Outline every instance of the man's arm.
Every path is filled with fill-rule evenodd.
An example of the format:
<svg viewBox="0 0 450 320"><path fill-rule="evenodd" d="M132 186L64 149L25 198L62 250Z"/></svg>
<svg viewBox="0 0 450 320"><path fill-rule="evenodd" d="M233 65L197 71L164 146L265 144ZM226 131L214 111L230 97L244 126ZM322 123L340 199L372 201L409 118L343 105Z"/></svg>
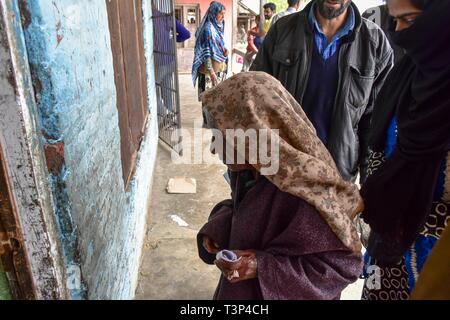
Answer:
<svg viewBox="0 0 450 320"><path fill-rule="evenodd" d="M255 59L255 60L250 68L250 71L263 71L273 76L272 59L272 55L274 46L276 42L277 34L277 29L275 25L274 27L270 29L261 46Z"/></svg>
<svg viewBox="0 0 450 320"><path fill-rule="evenodd" d="M185 25L181 24L177 19L176 22L176 41L179 42L183 42L191 37L190 33L188 29L183 26Z"/></svg>
<svg viewBox="0 0 450 320"><path fill-rule="evenodd" d="M254 43L254 40L255 36L254 36L249 32L248 31L247 37L247 41L251 49L251 51L256 52L258 52L258 50Z"/></svg>
<svg viewBox="0 0 450 320"><path fill-rule="evenodd" d="M363 115L359 123L358 130L358 134L360 146L359 164L360 176L360 184L363 184L367 176L369 149L369 136L371 119L374 108L374 105L379 92L383 85L394 63L394 54L386 38L385 41L382 45L386 48L383 50L384 54L378 63L377 71L377 76L374 82L371 93L369 102Z"/></svg>

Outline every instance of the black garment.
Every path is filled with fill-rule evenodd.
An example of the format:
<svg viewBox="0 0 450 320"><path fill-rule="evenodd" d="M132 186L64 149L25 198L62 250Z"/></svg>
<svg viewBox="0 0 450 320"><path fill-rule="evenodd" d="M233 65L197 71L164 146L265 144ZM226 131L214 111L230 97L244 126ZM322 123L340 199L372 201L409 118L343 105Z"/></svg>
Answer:
<svg viewBox="0 0 450 320"><path fill-rule="evenodd" d="M350 34L342 38L338 58L339 77L336 98L333 105L332 116L329 130L327 147L334 159L341 175L347 180L355 180L359 169L362 182L366 174L368 150L368 135L374 100L393 64L393 52L383 31L373 23L361 17L356 5L351 4L355 14L355 28ZM303 105L311 68L312 55L314 46L314 35L308 17L313 1L303 11L284 17L271 27L257 56L250 70L266 72L278 79L302 106Z"/></svg>
<svg viewBox="0 0 450 320"><path fill-rule="evenodd" d="M228 169L228 174L230 178L230 186L232 186L232 195L234 210L238 210L240 204L249 190L256 184L257 180L255 176L253 171L249 170L245 170L237 172L234 172Z"/></svg>
<svg viewBox="0 0 450 320"><path fill-rule="evenodd" d="M374 151L382 151L385 145L386 131L390 120L395 113L398 125L398 141L396 150L381 168L368 178L362 189L365 206L363 218L372 228L368 250L369 254L383 264L391 264L399 261L407 248L411 245L422 227L431 209L434 190L439 171L440 165L450 148L450 21L447 17L450 13L450 2L446 0L429 1L422 16L409 28L393 35L393 40L406 49L407 55L390 74L377 100L373 118L373 130L369 141Z"/></svg>
<svg viewBox="0 0 450 320"><path fill-rule="evenodd" d="M338 57L339 54L337 50L330 58L326 60L319 54L317 46L314 41L314 46L311 64L311 70L308 81L307 87L303 101L303 109L317 131L317 135L326 146L328 142L328 134L331 123L334 102L336 97L337 86L339 80Z"/></svg>

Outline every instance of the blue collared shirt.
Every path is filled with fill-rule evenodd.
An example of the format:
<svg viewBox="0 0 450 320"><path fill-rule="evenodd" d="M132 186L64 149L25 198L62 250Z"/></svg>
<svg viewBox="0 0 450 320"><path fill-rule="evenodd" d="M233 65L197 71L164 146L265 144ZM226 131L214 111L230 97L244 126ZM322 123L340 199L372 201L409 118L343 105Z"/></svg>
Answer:
<svg viewBox="0 0 450 320"><path fill-rule="evenodd" d="M330 43L328 43L328 39L322 31L319 23L316 18L315 14L316 8L316 3L311 8L309 15L309 21L314 31L314 37L316 45L321 56L326 60L333 56L336 51L338 51L341 43L341 39L352 32L355 26L355 14L353 9L350 5L348 8L348 16L344 27L340 29L337 33L332 39Z"/></svg>

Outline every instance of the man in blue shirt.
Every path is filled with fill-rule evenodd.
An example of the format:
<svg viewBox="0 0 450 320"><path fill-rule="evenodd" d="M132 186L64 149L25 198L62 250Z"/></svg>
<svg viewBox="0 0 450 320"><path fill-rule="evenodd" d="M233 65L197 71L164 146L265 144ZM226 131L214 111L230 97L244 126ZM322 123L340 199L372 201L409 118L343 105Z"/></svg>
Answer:
<svg viewBox="0 0 450 320"><path fill-rule="evenodd" d="M342 3L340 9L332 10L327 7L325 2L319 1L319 3L313 5L308 15L308 21L313 29L314 37L314 45L311 62L311 70L302 107L315 127L319 137L326 146L328 139L328 133L330 126L332 115L332 111L339 81L338 54L342 38L346 36L352 32L355 26L355 14L353 8L349 7L350 1Z"/></svg>
<svg viewBox="0 0 450 320"><path fill-rule="evenodd" d="M183 42L189 39L191 35L189 30L179 21L176 18L176 34L177 32L176 38L176 42L181 43L179 42Z"/></svg>
<svg viewBox="0 0 450 320"><path fill-rule="evenodd" d="M368 152L368 135L374 100L392 66L393 60L393 52L383 31L375 24L361 17L357 7L349 0L313 0L301 11L282 18L271 28L251 68L254 71L265 71L278 79L300 104L316 129L318 136L330 151L342 176L347 180L355 181L359 171L363 182L366 175Z"/></svg>

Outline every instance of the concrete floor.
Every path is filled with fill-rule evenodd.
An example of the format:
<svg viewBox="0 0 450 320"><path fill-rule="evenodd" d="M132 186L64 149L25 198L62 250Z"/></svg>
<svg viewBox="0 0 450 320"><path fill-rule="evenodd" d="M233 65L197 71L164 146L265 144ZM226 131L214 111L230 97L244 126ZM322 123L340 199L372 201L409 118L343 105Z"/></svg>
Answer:
<svg viewBox="0 0 450 320"><path fill-rule="evenodd" d="M136 293L136 299L158 299L169 300L173 299L188 300L211 299L218 281L220 273L216 267L206 265L198 258L196 242L196 233L206 221L211 210L215 204L229 197L230 191L223 175L226 169L223 164L176 164L171 161L170 150L160 143L158 154L153 187L152 201L148 221L148 229L144 247L139 281ZM193 88L190 75L180 75L180 87L182 126L192 134L194 127L199 131L202 123L200 104L197 100L197 91ZM197 179L197 193L184 195L168 194L166 188L168 179L175 177L188 177ZM345 300L359 300L363 282L359 281L346 289L341 297ZM180 226L169 217L175 214L188 223L187 227ZM205 139L203 149L208 148L208 139ZM185 152L190 152L189 148L185 148Z"/></svg>
<svg viewBox="0 0 450 320"><path fill-rule="evenodd" d="M143 255L139 282L136 294L136 299L210 299L213 295L220 274L216 267L206 265L198 258L196 240L196 233L206 221L214 205L230 196L229 188L225 180L222 176L226 169L223 164L174 164L171 160L169 149L160 142L154 179L152 200L148 222L148 228L147 235L143 250ZM180 75L180 93L182 104L182 127L189 130L193 137L194 121L197 130L208 133L205 129L201 129L202 119L200 104L197 100L197 90L193 88L190 75ZM166 189L168 178L183 177L195 178L197 182L197 194L167 194ZM182 228L169 217L176 214L190 225ZM184 152L191 154L189 148L184 148ZM205 147L209 146L205 140Z"/></svg>

